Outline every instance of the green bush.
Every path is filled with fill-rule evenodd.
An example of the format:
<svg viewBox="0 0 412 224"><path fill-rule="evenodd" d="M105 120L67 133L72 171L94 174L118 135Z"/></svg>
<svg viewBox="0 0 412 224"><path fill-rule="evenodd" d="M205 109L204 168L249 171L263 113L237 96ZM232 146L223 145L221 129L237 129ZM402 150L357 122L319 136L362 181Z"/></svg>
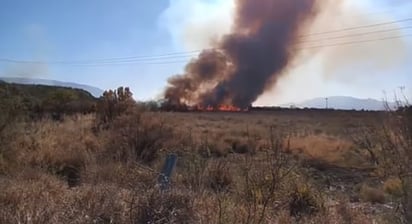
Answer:
<svg viewBox="0 0 412 224"><path fill-rule="evenodd" d="M129 88L120 87L116 90L105 91L102 96L99 100L97 104L97 118L99 123L104 124L110 123L118 117L137 105L133 98L133 95Z"/></svg>

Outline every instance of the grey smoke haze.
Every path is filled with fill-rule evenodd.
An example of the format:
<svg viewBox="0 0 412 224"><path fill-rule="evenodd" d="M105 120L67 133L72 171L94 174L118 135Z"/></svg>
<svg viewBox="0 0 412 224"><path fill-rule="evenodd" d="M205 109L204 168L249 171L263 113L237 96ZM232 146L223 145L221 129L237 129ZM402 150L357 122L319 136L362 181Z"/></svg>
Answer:
<svg viewBox="0 0 412 224"><path fill-rule="evenodd" d="M51 42L48 37L47 29L43 26L39 24L31 23L31 24L23 28L22 32L28 40L28 46L27 52L29 52L29 57L23 59L23 60L36 61L48 61L48 57L51 53L53 48ZM46 63L13 63L9 64L5 64L0 71L0 76L7 77L34 78L47 78L50 74L50 66Z"/></svg>
<svg viewBox="0 0 412 224"><path fill-rule="evenodd" d="M36 78L45 77L49 75L49 68L47 64L14 64L5 68L0 74L0 76L7 77L12 77L31 78Z"/></svg>

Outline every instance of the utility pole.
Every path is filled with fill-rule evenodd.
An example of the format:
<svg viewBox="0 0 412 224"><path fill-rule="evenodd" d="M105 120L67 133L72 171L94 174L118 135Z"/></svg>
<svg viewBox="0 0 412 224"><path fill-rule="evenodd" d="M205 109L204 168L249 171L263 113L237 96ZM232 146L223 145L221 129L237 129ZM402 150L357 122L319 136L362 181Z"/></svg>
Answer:
<svg viewBox="0 0 412 224"><path fill-rule="evenodd" d="M403 102L401 101L403 100L404 102L403 101L404 105L403 105L404 107L406 103L407 106L409 104L407 96L405 95L405 91L406 87L404 86L399 86L401 97L403 97L403 99L401 100L399 100L401 104Z"/></svg>
<svg viewBox="0 0 412 224"><path fill-rule="evenodd" d="M404 86L399 86L400 92L402 96L406 96L404 94L406 87Z"/></svg>

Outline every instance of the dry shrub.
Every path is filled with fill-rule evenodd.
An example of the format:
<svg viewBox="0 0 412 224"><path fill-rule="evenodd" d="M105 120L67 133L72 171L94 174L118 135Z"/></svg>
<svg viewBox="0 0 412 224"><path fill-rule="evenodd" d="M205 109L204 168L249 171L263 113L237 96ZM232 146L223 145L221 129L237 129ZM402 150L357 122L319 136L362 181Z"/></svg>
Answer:
<svg viewBox="0 0 412 224"><path fill-rule="evenodd" d="M155 181L157 176L155 173L144 170L134 165L129 165L118 162L103 162L101 163L91 164L87 166L86 170L83 175L83 183L87 184L96 185L100 183L104 183L124 189L138 189L144 191L153 187L156 183Z"/></svg>
<svg viewBox="0 0 412 224"><path fill-rule="evenodd" d="M63 214L59 214L59 223L127 223L128 211L126 200L131 193L121 191L116 187L112 187L109 185L96 185L94 186L84 186L77 188L74 190L66 193L66 198L63 204Z"/></svg>
<svg viewBox="0 0 412 224"><path fill-rule="evenodd" d="M337 214L339 215L342 220L342 223L346 224L350 224L354 223L354 216L351 209L346 201L342 201L338 203L336 207Z"/></svg>
<svg viewBox="0 0 412 224"><path fill-rule="evenodd" d="M38 173L27 181L25 178L15 178L1 183L0 200L0 223L24 223L43 224L66 223L126 223L127 213L127 207L125 201L128 195L117 188L102 185L90 186L83 186L70 190L65 185L65 183L52 176Z"/></svg>
<svg viewBox="0 0 412 224"><path fill-rule="evenodd" d="M284 211L280 211L282 212L279 212L277 219L276 217L276 222L274 223L283 224L288 224L293 223L292 218L289 213L290 212Z"/></svg>
<svg viewBox="0 0 412 224"><path fill-rule="evenodd" d="M250 146L246 143L239 140L233 140L231 143L231 150L235 153L241 154L245 154L250 152L253 151Z"/></svg>
<svg viewBox="0 0 412 224"><path fill-rule="evenodd" d="M412 108L406 100L406 105L402 105L401 100L396 99L398 110L394 111L387 105L388 110L386 119L380 120L378 128L374 127L368 127L363 131L363 135L360 136L360 146L368 151L371 159L377 167L375 173L382 178L395 177L400 180L391 180L385 183L384 190L391 194L398 194L400 197L398 204L405 223L412 223L412 168L411 164L412 158ZM376 193L378 201L383 201L383 193Z"/></svg>
<svg viewBox="0 0 412 224"><path fill-rule="evenodd" d="M230 151L225 148L223 148L219 147L219 145L215 143L206 144L202 143L204 144L199 145L197 152L205 158L219 158L226 157L228 154L229 152Z"/></svg>
<svg viewBox="0 0 412 224"><path fill-rule="evenodd" d="M222 194L210 194L210 192L202 192L204 193L196 194L194 201L194 208L196 213L196 217L199 222L197 223L217 223L226 217L227 212L225 211L229 210L226 205L221 205L227 200L222 200ZM236 205L236 211L231 214L236 214L235 217L241 217L241 212L243 207L239 204ZM220 205L225 208L224 210L218 207ZM235 222L233 218L232 223L242 223L240 222ZM220 213L220 218L219 216Z"/></svg>
<svg viewBox="0 0 412 224"><path fill-rule="evenodd" d="M380 222L376 222L357 208L353 207L346 201L340 201L334 202L328 206L311 215L307 215L300 217L295 217L291 216L289 211L283 210L275 217L273 222L268 222L268 223L291 224L289 223L327 224L365 224L382 223Z"/></svg>
<svg viewBox="0 0 412 224"><path fill-rule="evenodd" d="M19 167L39 167L51 173L59 175L66 179L72 179L73 175L78 179L81 172L90 161L94 160L93 153L99 150L99 143L95 136L91 133L89 128L92 121L91 117L86 116L78 120L68 118L62 123L56 123L49 120L45 120L38 122L26 124L14 138L9 146L8 159L13 161L15 169L19 170Z"/></svg>
<svg viewBox="0 0 412 224"><path fill-rule="evenodd" d="M244 163L240 163L240 176L238 188L239 188L238 194L240 202L243 204L246 214L242 223L265 223L270 219L278 214L280 208L286 205L289 199L288 194L294 174L294 166L287 154L283 153L282 137L275 137L271 132L270 149L261 155L257 154L253 156L249 155L245 156Z"/></svg>
<svg viewBox="0 0 412 224"><path fill-rule="evenodd" d="M347 224L365 224L374 223L374 221L369 217L358 207L351 205L347 198L346 198L339 196L339 199L338 199L336 204L330 208L328 210L331 219L330 220L338 221L338 223Z"/></svg>
<svg viewBox="0 0 412 224"><path fill-rule="evenodd" d="M164 145L172 136L172 130L165 126L164 122L159 114L140 111L137 107L129 114L125 114L120 116L114 120L112 125L107 134L108 144L106 152L109 157L118 161L129 162L135 162L137 161L147 163L151 163L157 158L160 151L166 145Z"/></svg>
<svg viewBox="0 0 412 224"><path fill-rule="evenodd" d="M194 192L201 192L205 189L204 185L206 176L207 164L208 166L207 159L206 159L198 154L191 152L193 153L188 153L182 157L179 161L177 165L176 175L180 180L183 186L189 189Z"/></svg>
<svg viewBox="0 0 412 224"><path fill-rule="evenodd" d="M26 114L26 106L23 101L23 98L18 95L13 88L9 88L9 85L4 83L0 82L0 174L9 172L12 168L10 167L15 165L15 161L12 155L13 153L13 147L9 145L12 144L14 138L23 130L19 122L24 119Z"/></svg>
<svg viewBox="0 0 412 224"><path fill-rule="evenodd" d="M351 134L354 143L360 151L359 155L365 154L363 157L367 158L369 163L376 166L380 162L378 157L379 153L377 145L379 141L377 138L379 138L379 135L377 134L378 130L374 128L370 128L364 127L366 128L359 129L361 130L354 134Z"/></svg>
<svg viewBox="0 0 412 224"><path fill-rule="evenodd" d="M361 188L359 193L362 200L366 202L377 203L381 203L379 204L385 203L385 193L380 189L375 188L368 186L365 184L363 184Z"/></svg>
<svg viewBox="0 0 412 224"><path fill-rule="evenodd" d="M2 82L0 85L0 140L3 140L2 138L9 126L14 125L12 124L20 119L26 111L26 106L24 103L23 98L16 93L12 89L8 87L7 83L5 87ZM4 142L0 141L0 144Z"/></svg>
<svg viewBox="0 0 412 224"><path fill-rule="evenodd" d="M290 198L289 207L290 215L294 217L299 219L300 218L307 215L312 215L320 211L323 207L323 201L320 196L316 193L314 189L309 186L305 184L301 184L301 185L295 187L295 190L291 193Z"/></svg>
<svg viewBox="0 0 412 224"><path fill-rule="evenodd" d="M119 116L126 113L130 108L135 106L136 104L133 98L133 95L129 88L120 87L116 90L105 91L102 97L98 101L96 114L97 116L97 124L106 126L116 119Z"/></svg>
<svg viewBox="0 0 412 224"><path fill-rule="evenodd" d="M16 151L14 139L18 136L20 136L23 129L24 128L20 125L16 124L10 124L4 128L2 132L0 130L0 174L6 174L12 172L16 167L18 162L16 159Z"/></svg>
<svg viewBox="0 0 412 224"><path fill-rule="evenodd" d="M215 138L211 138L207 135L202 137L198 146L197 147L197 152L205 158L212 158L212 157L216 158L225 157L229 154L230 148L223 142L219 141L219 139Z"/></svg>
<svg viewBox="0 0 412 224"><path fill-rule="evenodd" d="M382 129L382 133L379 137L380 140L378 144L381 152L380 157L380 168L384 171L383 173L389 176L394 176L400 178L402 185L402 193L400 202L401 212L405 223L412 223L412 142L412 106L408 104L404 107L400 107L398 111L389 113L389 117L384 125Z"/></svg>
<svg viewBox="0 0 412 224"><path fill-rule="evenodd" d="M56 223L57 221L56 216L61 208L58 201L62 201L62 193L65 189L64 183L50 176L36 173L37 180L30 179L30 180L19 179L7 180L3 181L0 185L0 223L32 223L36 224L47 223Z"/></svg>
<svg viewBox="0 0 412 224"><path fill-rule="evenodd" d="M342 154L352 148L352 144L350 142L330 136L324 135L310 135L305 137L292 137L289 139L290 145L290 150L293 152L301 152L308 156L312 158L321 159L328 162L337 162L342 158Z"/></svg>
<svg viewBox="0 0 412 224"><path fill-rule="evenodd" d="M396 197L401 197L403 193L403 189L402 182L399 178L388 178L384 183L383 188L385 192Z"/></svg>
<svg viewBox="0 0 412 224"><path fill-rule="evenodd" d="M153 191L149 193L149 194L138 200L137 211L136 215L133 219L133 223L139 224L142 223L170 224L193 223L195 218L195 214L193 210L193 204L192 197L188 194L184 192L170 191L172 192L161 192Z"/></svg>
<svg viewBox="0 0 412 224"><path fill-rule="evenodd" d="M212 162L208 168L207 171L205 179L207 183L207 186L215 192L217 193L226 192L230 191L233 180L230 170L227 164L221 161L215 161L217 162Z"/></svg>

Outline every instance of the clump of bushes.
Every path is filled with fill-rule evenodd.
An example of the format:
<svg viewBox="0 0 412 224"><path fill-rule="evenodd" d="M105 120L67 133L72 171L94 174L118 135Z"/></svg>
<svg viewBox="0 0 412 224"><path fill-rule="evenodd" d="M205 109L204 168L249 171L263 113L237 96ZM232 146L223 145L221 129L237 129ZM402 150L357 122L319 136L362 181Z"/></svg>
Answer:
<svg viewBox="0 0 412 224"><path fill-rule="evenodd" d="M19 119L26 109L24 102L22 97L18 95L11 90L8 85L4 84L3 83L0 87L0 143L4 142L1 138L5 136L1 135L7 133L7 128L13 124L13 123ZM2 86L2 85L6 85L7 86Z"/></svg>
<svg viewBox="0 0 412 224"><path fill-rule="evenodd" d="M385 203L385 193L380 189L375 188L368 186L364 184L364 185L361 186L360 192L360 196L361 200L368 202L375 203L381 203L379 204Z"/></svg>
<svg viewBox="0 0 412 224"><path fill-rule="evenodd" d="M99 100L97 105L96 120L97 127L95 127L95 131L104 130L103 136L107 141L104 157L127 163L139 161L145 163L151 163L156 159L160 151L171 135L171 129L166 127L160 117L153 114L145 110L145 107L140 106L134 101L132 93L129 88L120 87L116 90L105 91L103 95Z"/></svg>
<svg viewBox="0 0 412 224"><path fill-rule="evenodd" d="M250 146L248 144L241 142L237 140L234 140L231 145L231 150L235 153L241 154L245 154L250 152L252 151Z"/></svg>
<svg viewBox="0 0 412 224"><path fill-rule="evenodd" d="M170 192L160 192L154 191L142 199L138 200L137 211L136 217L132 221L137 224L140 223L172 224L191 223L195 222L195 214L193 210L193 200L191 196L182 192L178 192L174 191Z"/></svg>
<svg viewBox="0 0 412 224"><path fill-rule="evenodd" d="M134 109L127 114L122 115L112 122L111 126L107 133L108 145L107 152L109 152L111 157L119 161L128 162L139 161L147 164L153 162L158 156L163 147L172 136L172 130L164 124L161 118L150 113L144 112L135 107Z"/></svg>
<svg viewBox="0 0 412 224"><path fill-rule="evenodd" d="M385 192L393 196L397 197L401 197L403 193L403 189L402 182L399 178L388 178L384 183L383 188Z"/></svg>
<svg viewBox="0 0 412 224"><path fill-rule="evenodd" d="M294 191L292 192L290 196L289 209L290 215L293 217L300 218L307 215L312 215L320 211L323 206L321 201L320 199L309 186L305 185L300 185L302 186L296 186Z"/></svg>
<svg viewBox="0 0 412 224"><path fill-rule="evenodd" d="M133 95L129 88L120 87L116 90L111 90L105 91L98 101L96 110L97 119L99 124L107 124L115 120L116 118L125 113L132 107L136 106L136 103L133 98Z"/></svg>
<svg viewBox="0 0 412 224"><path fill-rule="evenodd" d="M207 182L207 186L215 192L217 193L230 191L233 180L230 170L227 164L219 161L212 164L207 170L207 177L205 178Z"/></svg>
<svg viewBox="0 0 412 224"><path fill-rule="evenodd" d="M22 178L4 181L2 184L0 194L0 223L40 223L44 224L63 223L127 223L126 208L124 198L119 189L105 185L95 186L83 186L73 189L69 189L58 179L48 175L42 174L35 174L29 181Z"/></svg>

